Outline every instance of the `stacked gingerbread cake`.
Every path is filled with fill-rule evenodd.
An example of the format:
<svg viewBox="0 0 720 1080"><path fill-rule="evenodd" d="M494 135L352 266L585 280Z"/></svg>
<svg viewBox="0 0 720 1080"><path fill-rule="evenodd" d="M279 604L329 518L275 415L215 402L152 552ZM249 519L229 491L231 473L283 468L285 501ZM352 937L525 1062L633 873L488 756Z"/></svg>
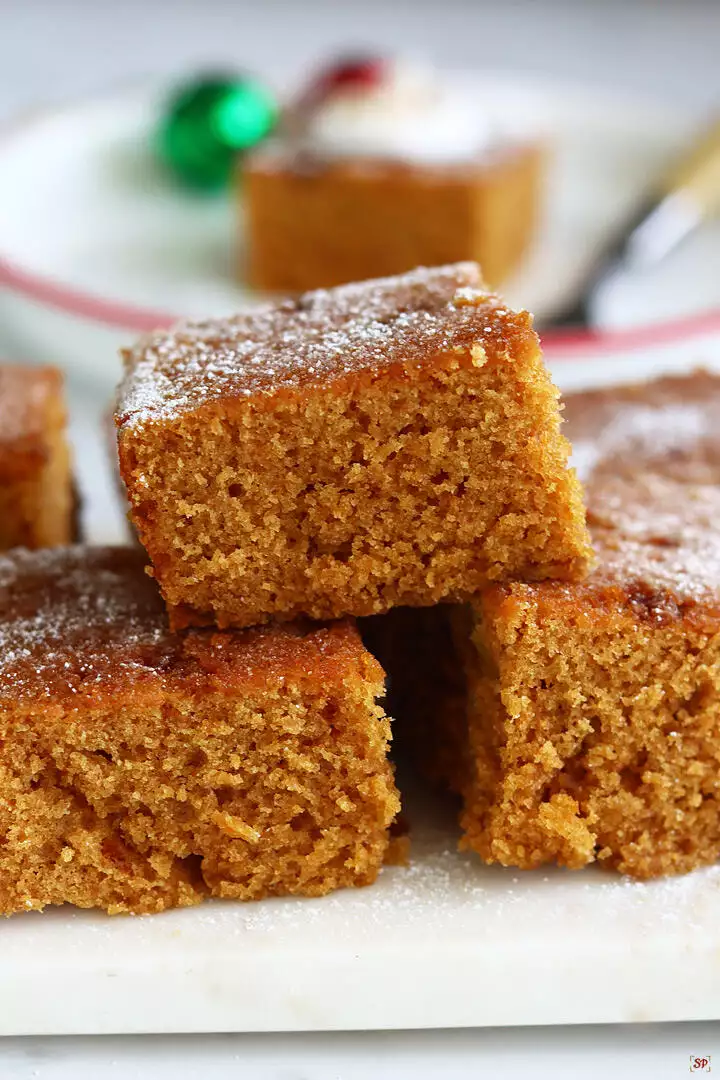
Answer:
<svg viewBox="0 0 720 1080"><path fill-rule="evenodd" d="M116 412L120 466L141 548L50 547L0 556L0 814L5 839L0 856L0 909L6 913L67 902L114 912L153 912L214 896L242 899L289 894L313 896L374 880L388 854L391 827L400 805L390 761L383 667L393 679L389 703L406 741L439 781L462 793L464 842L485 859L528 868L553 859L577 867L595 859L640 876L688 869L720 854L720 823L715 792L720 586L713 518L720 501L720 450L712 439L712 409L720 394L710 376L580 396L569 403L570 430L587 474L593 555L580 486L560 426L560 407L527 312L513 312L486 290L475 264L459 264L280 300L228 320L189 323L148 336L127 352ZM677 441L663 431L669 407L691 416Z"/></svg>
<svg viewBox="0 0 720 1080"><path fill-rule="evenodd" d="M701 372L644 384L569 395L565 413L575 459L585 481L589 523L598 564L584 582L494 583L467 605L393 612L389 621L372 620L369 642L393 677L392 712L401 719L401 734L427 774L462 795L463 845L487 861L528 869L553 861L575 869L592 862L640 878L687 872L720 858L719 718L720 696L720 377Z"/></svg>
<svg viewBox="0 0 720 1080"><path fill-rule="evenodd" d="M588 572L590 553L579 484L567 466L568 445L560 434L558 396L546 373L528 314L511 312L485 289L475 265L461 265L304 295L221 322L188 324L148 337L128 353L117 409L120 467L144 552L80 547L12 551L0 560L1 712L4 843L0 858L0 908L8 912L64 902L139 913L195 903L207 895L247 898L284 894L318 895L340 886L370 884L381 868L399 801L388 756L390 725L383 708L384 672L362 643L355 619L399 607L468 601L493 582L579 580Z"/></svg>

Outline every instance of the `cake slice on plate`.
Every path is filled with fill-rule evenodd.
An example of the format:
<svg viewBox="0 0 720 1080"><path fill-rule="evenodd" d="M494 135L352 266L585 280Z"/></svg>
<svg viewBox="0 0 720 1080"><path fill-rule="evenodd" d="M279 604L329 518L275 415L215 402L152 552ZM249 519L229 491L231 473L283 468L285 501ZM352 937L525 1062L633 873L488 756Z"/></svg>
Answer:
<svg viewBox="0 0 720 1080"><path fill-rule="evenodd" d="M440 265L468 259L479 261L488 281L496 288L515 270L530 245L539 212L546 155L540 131L506 110L466 86L460 87L431 71L375 57L340 64L321 75L304 93L278 134L241 162L238 176L245 240L241 270L254 288L289 293L404 272L418 265Z"/></svg>

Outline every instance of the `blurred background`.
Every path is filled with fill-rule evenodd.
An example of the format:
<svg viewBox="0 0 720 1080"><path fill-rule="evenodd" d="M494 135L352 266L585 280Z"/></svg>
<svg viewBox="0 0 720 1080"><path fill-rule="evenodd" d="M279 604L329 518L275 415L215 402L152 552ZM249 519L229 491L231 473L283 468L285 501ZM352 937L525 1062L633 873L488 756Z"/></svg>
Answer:
<svg viewBox="0 0 720 1080"><path fill-rule="evenodd" d="M614 330L705 314L720 307L720 229L707 203L720 203L720 127L713 138L715 171L705 186L703 209L673 206L660 222L667 235L652 238L652 258L626 260L622 274L604 274L606 250L668 190L668 169L679 163L720 113L720 4L710 0L263 0L126 0L121 4L73 0L3 0L0 14L0 352L24 360L57 362L82 381L108 393L117 377L116 348L152 326L179 315L227 314L251 296L244 266L265 287L282 288L283 281L252 268L242 231L246 194L258 188L239 173L211 196L188 184L178 140L158 154L158 132L166 120L172 94L209 72L221 72L269 95L278 114L293 106L350 54L421 64L433 93L452 84L501 146L511 130L546 153L540 179L523 181L537 204L513 250L498 252L507 265L491 284L501 286L511 303L529 307L549 334L598 270L602 279L581 319L595 330ZM437 258L420 244L416 263L477 256L491 268L494 254L474 245L446 244ZM298 275L298 287L343 279L337 265L333 273ZM331 146L348 114L341 109L330 116ZM252 245L276 248L281 226L259 241L260 225ZM507 194L503 229L512 233L513 197ZM345 267L346 276L374 276L372 258L355 274ZM299 221L304 212L287 203L287 220ZM286 230L285 241L296 247L296 237Z"/></svg>
<svg viewBox="0 0 720 1080"><path fill-rule="evenodd" d="M138 78L182 76L195 67L217 62L237 63L289 86L329 56L357 44L381 50L420 51L445 67L502 67L522 73L551 75L697 109L714 107L720 96L720 69L716 60L720 32L720 6L713 0L376 0L123 0L123 4L70 0L2 0L0 46L0 117L7 117L27 107L102 90L109 84Z"/></svg>
<svg viewBox="0 0 720 1080"><path fill-rule="evenodd" d="M174 0L125 0L120 4L75 0L0 0L0 358L60 365L67 373L76 442L91 447L119 374L118 350L143 332L180 316L226 315L266 290L283 291L404 269L403 256L413 264L479 258L509 301L534 311L550 357L570 338L579 347L599 335L611 348L619 335L671 324L674 333L720 322L720 4L713 0ZM412 143L410 185L379 204L376 249L398 249L395 264L339 258L370 234L368 203L348 226L344 198L323 197L312 222L302 201L309 182L292 163L287 186L273 195L247 147L268 132L278 144L336 155L350 174L355 156L371 147L377 176L384 175L379 149L395 140ZM454 138L465 154L472 125L481 144L478 173L435 196L431 157ZM231 115L242 151L231 173L199 184L195 157ZM193 96L207 73L222 73L230 92L190 129L177 129L178 92ZM375 85L347 83L347 56L394 62ZM414 223L392 224L423 184L432 193L407 256L401 252ZM474 189L485 209L481 227L451 192ZM288 282L289 252L319 255L311 274L301 256ZM701 184L687 163L704 136ZM653 228L627 247L627 236L650 212ZM542 153L540 169L521 156L527 149ZM677 197L679 169L694 178ZM432 247L432 231L455 240ZM94 473L80 481L99 489Z"/></svg>

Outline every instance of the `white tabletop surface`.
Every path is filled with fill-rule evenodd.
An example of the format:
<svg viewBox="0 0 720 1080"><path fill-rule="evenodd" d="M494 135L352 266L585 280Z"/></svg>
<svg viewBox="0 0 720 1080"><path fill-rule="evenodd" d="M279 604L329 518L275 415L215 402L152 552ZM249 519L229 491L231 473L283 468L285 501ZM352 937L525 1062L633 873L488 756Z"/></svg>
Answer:
<svg viewBox="0 0 720 1080"><path fill-rule="evenodd" d="M644 1078L651 1080L679 1080L689 1074L690 1057L709 1057L716 1073L720 1068L720 1031L716 1024L638 1025L618 1027L530 1028L352 1034L175 1036L6 1039L0 1059L0 1076L9 1080L232 1080L485 1080L618 1080Z"/></svg>
<svg viewBox="0 0 720 1080"><path fill-rule="evenodd" d="M188 71L219 62L243 66L289 84L310 64L347 45L408 49L446 65L507 67L558 75L685 105L704 113L720 103L720 67L716 61L720 31L720 5L714 0L479 0L344 0L125 0L120 4L73 0L0 0L0 121L36 105L84 95L113 83ZM256 1080L359 1080L365 1077L411 1079L498 1076L511 1078L672 1078L690 1074L690 1058L715 1056L715 1071L720 1071L720 1024L696 1024L360 1034L6 1039L0 1046L0 1077L15 1080L89 1080L250 1077ZM6 351L0 326L0 355Z"/></svg>

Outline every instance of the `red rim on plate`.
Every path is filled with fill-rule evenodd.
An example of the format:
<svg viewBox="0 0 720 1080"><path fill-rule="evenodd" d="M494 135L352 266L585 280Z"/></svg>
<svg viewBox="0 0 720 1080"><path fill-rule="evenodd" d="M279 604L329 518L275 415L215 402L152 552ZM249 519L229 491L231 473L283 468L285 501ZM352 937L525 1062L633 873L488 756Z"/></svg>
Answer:
<svg viewBox="0 0 720 1080"><path fill-rule="evenodd" d="M178 321L181 316L137 307L77 290L71 286L30 273L0 258L0 285L36 302L47 305L68 315L110 327L141 333L168 326ZM554 331L543 335L543 346L559 359L580 351L595 353L658 346L711 333L720 333L720 308L655 324L612 331Z"/></svg>
<svg viewBox="0 0 720 1080"><path fill-rule="evenodd" d="M180 320L179 315L140 307L82 291L71 285L29 271L0 256L0 288L6 288L19 295L73 317L107 327L140 334L167 327ZM631 328L607 331L589 330L554 330L542 335L544 348L560 361L580 352L590 354L648 348L720 332L720 307L699 313ZM28 117L18 118L3 126L2 140L25 126ZM36 119L46 113L41 109L34 114Z"/></svg>

